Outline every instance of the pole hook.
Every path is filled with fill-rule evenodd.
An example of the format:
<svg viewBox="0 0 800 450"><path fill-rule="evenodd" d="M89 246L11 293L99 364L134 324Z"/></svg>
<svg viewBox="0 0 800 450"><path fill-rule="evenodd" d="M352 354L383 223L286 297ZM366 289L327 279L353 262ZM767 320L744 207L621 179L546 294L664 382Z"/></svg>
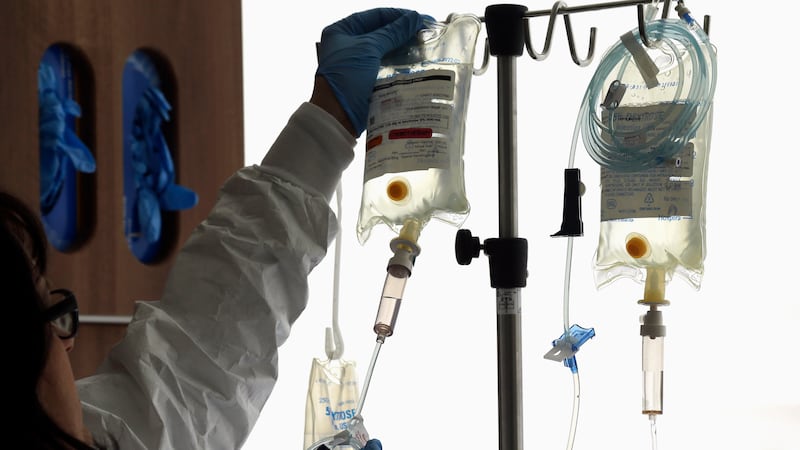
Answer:
<svg viewBox="0 0 800 450"><path fill-rule="evenodd" d="M574 63L581 67L584 67L590 64L594 56L596 37L596 27L590 27L589 46L587 56L583 59L577 56L576 47L569 14L564 14L564 20L571 57Z"/></svg>
<svg viewBox="0 0 800 450"><path fill-rule="evenodd" d="M482 62L480 67L477 68L473 66L473 75L478 76L482 75L488 70L490 57L490 46L488 36L484 41L484 49Z"/></svg>
<svg viewBox="0 0 800 450"><path fill-rule="evenodd" d="M652 48L652 44L649 39L646 32L646 23L644 15L644 4L637 4L637 17L638 29L641 40L644 45L649 48ZM670 0L663 0L662 12L661 17L663 21L669 17Z"/></svg>
<svg viewBox="0 0 800 450"><path fill-rule="evenodd" d="M557 16L562 8L566 7L566 3L563 1L558 1L553 4L549 17L548 25L546 33L544 47L542 51L538 52L533 48L531 32L530 31L530 19L525 17L524 37L527 51L532 59L539 61L546 59L549 54Z"/></svg>

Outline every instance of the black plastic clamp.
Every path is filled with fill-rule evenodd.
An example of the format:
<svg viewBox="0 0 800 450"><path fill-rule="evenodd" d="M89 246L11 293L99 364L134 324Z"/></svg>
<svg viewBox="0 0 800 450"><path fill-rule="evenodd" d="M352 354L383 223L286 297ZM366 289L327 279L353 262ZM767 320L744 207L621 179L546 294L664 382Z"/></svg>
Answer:
<svg viewBox="0 0 800 450"><path fill-rule="evenodd" d="M463 229L457 231L455 249L457 262L462 265L469 265L472 259L477 258L482 249L489 259L491 288L517 288L526 286L527 274L527 257L528 249L527 240L523 238L494 238L486 239L482 245L478 237L473 237L469 230Z"/></svg>
<svg viewBox="0 0 800 450"><path fill-rule="evenodd" d="M565 236L583 236L583 226L581 209L581 197L585 190L580 178L580 170L576 168L567 168L564 173L564 191L563 204L562 223L559 231L551 235L552 237Z"/></svg>

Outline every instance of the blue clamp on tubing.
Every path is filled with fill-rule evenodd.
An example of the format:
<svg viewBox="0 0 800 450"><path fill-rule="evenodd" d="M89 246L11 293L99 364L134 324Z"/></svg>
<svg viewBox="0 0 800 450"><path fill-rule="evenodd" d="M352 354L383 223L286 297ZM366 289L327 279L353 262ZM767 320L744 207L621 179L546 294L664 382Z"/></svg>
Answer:
<svg viewBox="0 0 800 450"><path fill-rule="evenodd" d="M690 25L696 25L696 21L691 15L690 10L686 7L682 1L679 1L675 9L679 17Z"/></svg>
<svg viewBox="0 0 800 450"><path fill-rule="evenodd" d="M124 98L131 104L125 106L125 182L126 208L125 231L131 250L141 262L151 262L160 255L162 223L161 211L172 211L188 209L197 205L198 198L195 192L175 183L175 170L168 146L161 129L162 124L170 118L171 106L159 88L160 83L155 68L144 53L136 52L129 58L126 70L129 77L124 80Z"/></svg>
<svg viewBox="0 0 800 450"><path fill-rule="evenodd" d="M577 373L577 362L574 355L584 343L595 336L595 332L593 328L585 329L576 324L573 324L569 329L569 338L565 339L564 333L557 339L552 342L553 348L544 355L545 358L556 361L563 361L564 365L570 369L572 373Z"/></svg>

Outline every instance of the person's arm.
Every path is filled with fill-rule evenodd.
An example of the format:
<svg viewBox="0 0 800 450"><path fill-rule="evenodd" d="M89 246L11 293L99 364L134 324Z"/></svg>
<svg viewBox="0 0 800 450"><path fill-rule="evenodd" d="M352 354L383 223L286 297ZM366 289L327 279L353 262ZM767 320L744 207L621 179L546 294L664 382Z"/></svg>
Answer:
<svg viewBox="0 0 800 450"><path fill-rule="evenodd" d="M353 139L340 124L320 108L306 102L295 113L269 153L278 165L265 164L242 169L226 182L209 217L195 230L177 257L160 302L140 302L123 341L115 347L97 375L78 381L79 393L84 406L86 423L99 443L114 448L237 448L242 445L273 387L277 376L277 348L287 339L291 325L305 307L308 291L306 276L323 257L336 231L336 221L327 203L340 174L352 157ZM320 167L299 171L301 163L317 160ZM303 160L285 156L300 153Z"/></svg>
<svg viewBox="0 0 800 450"><path fill-rule="evenodd" d="M243 168L226 181L208 218L195 230L177 256L160 302L140 302L124 338L113 350L96 375L77 381L86 423L98 443L109 448L137 449L180 448L234 449L243 445L274 385L278 371L278 347L288 338L290 327L305 307L308 293L307 275L323 257L337 230L336 221L329 204L339 178L352 159L356 136L363 130L362 98L371 90L350 91L350 86L324 69L352 58L363 58L363 53L350 53L338 34L323 34L322 49L338 49L339 58L328 51L321 61L314 95L295 112L260 165ZM411 29L407 16L413 12L383 9L353 17L361 24L404 20L397 32L407 36ZM366 69L374 81L377 65ZM330 102L332 93L341 108ZM380 52L392 50L385 45Z"/></svg>
<svg viewBox="0 0 800 450"><path fill-rule="evenodd" d="M337 99L330 85L323 75L316 75L315 80L314 87L311 98L309 102L316 105L327 112L337 120L354 138L358 136L344 109Z"/></svg>

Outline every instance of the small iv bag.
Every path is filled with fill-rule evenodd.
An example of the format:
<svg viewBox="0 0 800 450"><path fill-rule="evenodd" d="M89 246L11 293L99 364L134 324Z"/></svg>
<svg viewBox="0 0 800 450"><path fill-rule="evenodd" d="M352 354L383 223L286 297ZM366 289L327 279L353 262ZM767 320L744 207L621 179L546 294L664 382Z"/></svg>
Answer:
<svg viewBox="0 0 800 450"><path fill-rule="evenodd" d="M636 30L626 33L604 56L585 95L581 111L583 140L590 155L601 167L601 224L595 262L595 283L598 288L624 276L643 282L648 268L662 268L668 282L676 273L696 289L700 289L705 255L705 206L707 169L712 123L712 102L716 81L716 51L703 30L690 17L681 19L664 19L647 22L646 29L650 46L645 46Z"/></svg>
<svg viewBox="0 0 800 450"><path fill-rule="evenodd" d="M373 227L382 221L397 233L408 219L414 219L423 227L432 217L459 227L465 221L470 209L465 190L463 162L465 123L476 42L481 25L479 17L468 14L451 14L446 22L426 23L427 27L418 33L417 41L392 52L383 59L371 99L368 118L363 192L356 233L361 244L367 241Z"/></svg>

